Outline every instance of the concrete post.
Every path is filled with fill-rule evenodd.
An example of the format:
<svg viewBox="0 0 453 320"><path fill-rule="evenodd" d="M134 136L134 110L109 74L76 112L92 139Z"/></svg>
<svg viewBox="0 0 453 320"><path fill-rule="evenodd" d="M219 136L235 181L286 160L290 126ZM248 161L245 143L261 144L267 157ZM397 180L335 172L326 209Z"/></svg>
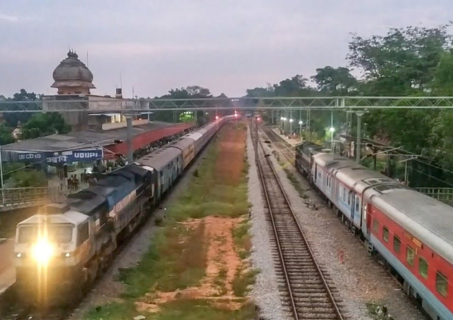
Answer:
<svg viewBox="0 0 453 320"><path fill-rule="evenodd" d="M128 115L127 117L126 115L127 125L127 160L130 165L133 161L133 157L132 140L132 116Z"/></svg>

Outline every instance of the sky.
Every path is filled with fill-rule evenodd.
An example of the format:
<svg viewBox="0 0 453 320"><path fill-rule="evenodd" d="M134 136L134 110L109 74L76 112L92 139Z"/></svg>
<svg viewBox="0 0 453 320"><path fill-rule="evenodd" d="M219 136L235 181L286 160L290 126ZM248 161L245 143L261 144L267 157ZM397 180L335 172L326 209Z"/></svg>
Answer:
<svg viewBox="0 0 453 320"><path fill-rule="evenodd" d="M64 1L50 0L0 0L0 95L10 96L21 88L38 93L56 94L56 89L52 89L52 72L70 49L75 50L82 61L87 64L94 75L93 84L97 87L91 94L113 95L122 82L124 97L132 97L132 88L138 97L152 97L166 94L170 89L196 85L209 88L214 95L224 93L231 97L241 97L247 89L278 82L298 74L308 77L314 74L316 69L328 65L335 67L347 65L346 57L352 32L365 37L377 34L384 35L389 27L404 27L410 25L433 27L448 22L453 10L453 1L447 0L277 0L91 0Z"/></svg>

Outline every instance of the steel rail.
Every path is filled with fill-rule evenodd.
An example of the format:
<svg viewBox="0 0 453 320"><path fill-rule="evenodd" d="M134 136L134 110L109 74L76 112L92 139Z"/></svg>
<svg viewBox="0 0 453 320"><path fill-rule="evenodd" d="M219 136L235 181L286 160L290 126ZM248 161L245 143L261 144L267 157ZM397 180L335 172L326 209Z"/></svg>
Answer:
<svg viewBox="0 0 453 320"><path fill-rule="evenodd" d="M337 316L338 320L345 320L335 300L324 275L315 258L314 253L309 244L303 232L300 224L293 210L289 200L272 163L268 157L259 158L257 156L256 160L260 175L260 179L262 183L265 197L269 212L270 219L272 223L273 230L277 245L280 260L283 271L287 289L290 297L290 301L295 319L299 320L297 305L293 294L293 290L282 248L282 241L279 234L277 224L275 220L274 215L279 213L273 212L271 199L269 191L266 187L266 180L262 162L264 158L268 165L279 190L292 219L297 228L299 234L308 251L310 257L315 267L317 273L322 282L332 306ZM264 153L264 148L261 141L255 146L259 145ZM255 139L260 140L257 135Z"/></svg>

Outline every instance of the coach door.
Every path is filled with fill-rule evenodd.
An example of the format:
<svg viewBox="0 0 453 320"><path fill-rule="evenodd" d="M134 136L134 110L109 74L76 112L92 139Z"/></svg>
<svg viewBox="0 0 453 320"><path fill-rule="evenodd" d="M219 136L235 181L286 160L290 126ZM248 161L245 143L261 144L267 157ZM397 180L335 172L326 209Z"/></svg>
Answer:
<svg viewBox="0 0 453 320"><path fill-rule="evenodd" d="M355 196L354 192L350 191L349 194L349 199L348 204L350 205L350 209L351 217L352 222L354 222L355 210Z"/></svg>

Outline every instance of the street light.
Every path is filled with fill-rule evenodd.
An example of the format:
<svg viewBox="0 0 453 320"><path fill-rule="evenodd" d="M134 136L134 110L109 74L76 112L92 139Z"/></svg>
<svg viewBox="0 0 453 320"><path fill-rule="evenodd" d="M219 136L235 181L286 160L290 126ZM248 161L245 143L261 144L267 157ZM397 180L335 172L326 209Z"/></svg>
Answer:
<svg viewBox="0 0 453 320"><path fill-rule="evenodd" d="M330 127L329 130L331 134L331 152L333 152L333 137L335 130L335 128L334 127Z"/></svg>
<svg viewBox="0 0 453 320"><path fill-rule="evenodd" d="M294 120L293 119L289 119L290 125L290 137L292 134L292 123Z"/></svg>
<svg viewBox="0 0 453 320"><path fill-rule="evenodd" d="M300 127L299 133L300 139L302 142L302 128L303 122L301 119L299 122L299 129Z"/></svg>
<svg viewBox="0 0 453 320"><path fill-rule="evenodd" d="M283 122L282 123L282 130L285 130L285 123L284 122L288 119L285 117L283 117L281 118Z"/></svg>

